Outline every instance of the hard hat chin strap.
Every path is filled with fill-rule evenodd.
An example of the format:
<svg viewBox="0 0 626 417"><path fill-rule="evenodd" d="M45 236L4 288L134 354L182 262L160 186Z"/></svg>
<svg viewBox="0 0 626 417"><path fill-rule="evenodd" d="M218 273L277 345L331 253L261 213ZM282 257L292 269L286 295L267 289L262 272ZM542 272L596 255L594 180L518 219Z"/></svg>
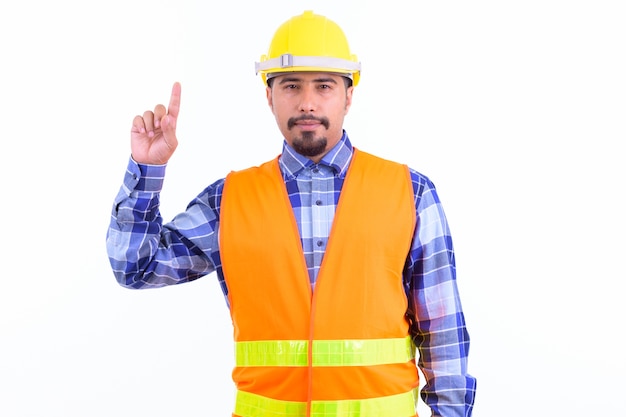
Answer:
<svg viewBox="0 0 626 417"><path fill-rule="evenodd" d="M310 56L294 56L291 54L282 54L284 55L261 62L255 62L255 73L257 74L261 71L285 69L295 67L305 67L324 68L330 70L342 71L343 70L353 72L360 71L361 67L360 63L339 58Z"/></svg>

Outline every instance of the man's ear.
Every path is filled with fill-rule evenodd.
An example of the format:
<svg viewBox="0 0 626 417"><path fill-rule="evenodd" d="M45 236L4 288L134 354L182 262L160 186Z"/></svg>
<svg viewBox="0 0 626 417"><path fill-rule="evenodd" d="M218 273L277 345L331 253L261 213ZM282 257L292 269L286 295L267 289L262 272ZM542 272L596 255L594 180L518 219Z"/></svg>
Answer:
<svg viewBox="0 0 626 417"><path fill-rule="evenodd" d="M268 104L268 106L271 108L269 109L273 109L272 92L272 88L268 86L266 88L266 96Z"/></svg>
<svg viewBox="0 0 626 417"><path fill-rule="evenodd" d="M351 86L346 89L346 99L345 110L345 114L347 114L351 106L352 102L353 90L354 92L354 86Z"/></svg>

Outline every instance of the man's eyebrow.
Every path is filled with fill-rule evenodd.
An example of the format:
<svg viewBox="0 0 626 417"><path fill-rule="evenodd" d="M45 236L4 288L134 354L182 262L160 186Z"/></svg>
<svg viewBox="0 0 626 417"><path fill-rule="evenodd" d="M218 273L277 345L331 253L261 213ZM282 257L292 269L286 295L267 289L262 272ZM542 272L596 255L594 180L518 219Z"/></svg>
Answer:
<svg viewBox="0 0 626 417"><path fill-rule="evenodd" d="M282 84L295 82L299 82L303 81L301 79L297 77L292 77L286 76L281 79L280 80L279 84Z"/></svg>
<svg viewBox="0 0 626 417"><path fill-rule="evenodd" d="M313 80L313 82L320 83L330 83L337 84L336 80L334 78L330 78L318 78Z"/></svg>

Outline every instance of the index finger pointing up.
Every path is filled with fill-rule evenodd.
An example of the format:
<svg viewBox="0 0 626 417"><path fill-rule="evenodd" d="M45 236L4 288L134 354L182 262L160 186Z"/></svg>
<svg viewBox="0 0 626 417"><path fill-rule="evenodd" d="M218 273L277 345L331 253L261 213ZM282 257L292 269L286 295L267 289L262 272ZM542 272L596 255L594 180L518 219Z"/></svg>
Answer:
<svg viewBox="0 0 626 417"><path fill-rule="evenodd" d="M172 88L171 96L168 108L168 115L171 115L175 120L178 116L180 107L181 89L181 86L179 82L175 82Z"/></svg>

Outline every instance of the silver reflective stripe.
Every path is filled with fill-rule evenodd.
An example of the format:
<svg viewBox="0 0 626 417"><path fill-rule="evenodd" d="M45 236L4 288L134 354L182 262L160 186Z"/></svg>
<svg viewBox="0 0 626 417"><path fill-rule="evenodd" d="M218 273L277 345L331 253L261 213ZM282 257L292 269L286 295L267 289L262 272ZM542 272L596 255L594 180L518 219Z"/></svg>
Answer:
<svg viewBox="0 0 626 417"><path fill-rule="evenodd" d="M355 62L339 58L327 57L303 56L294 56L290 54L284 54L279 57L260 62L255 62L255 71L257 75L261 71L276 69L282 69L296 67L312 67L325 68L337 70L356 71L360 71L361 67L360 62Z"/></svg>

